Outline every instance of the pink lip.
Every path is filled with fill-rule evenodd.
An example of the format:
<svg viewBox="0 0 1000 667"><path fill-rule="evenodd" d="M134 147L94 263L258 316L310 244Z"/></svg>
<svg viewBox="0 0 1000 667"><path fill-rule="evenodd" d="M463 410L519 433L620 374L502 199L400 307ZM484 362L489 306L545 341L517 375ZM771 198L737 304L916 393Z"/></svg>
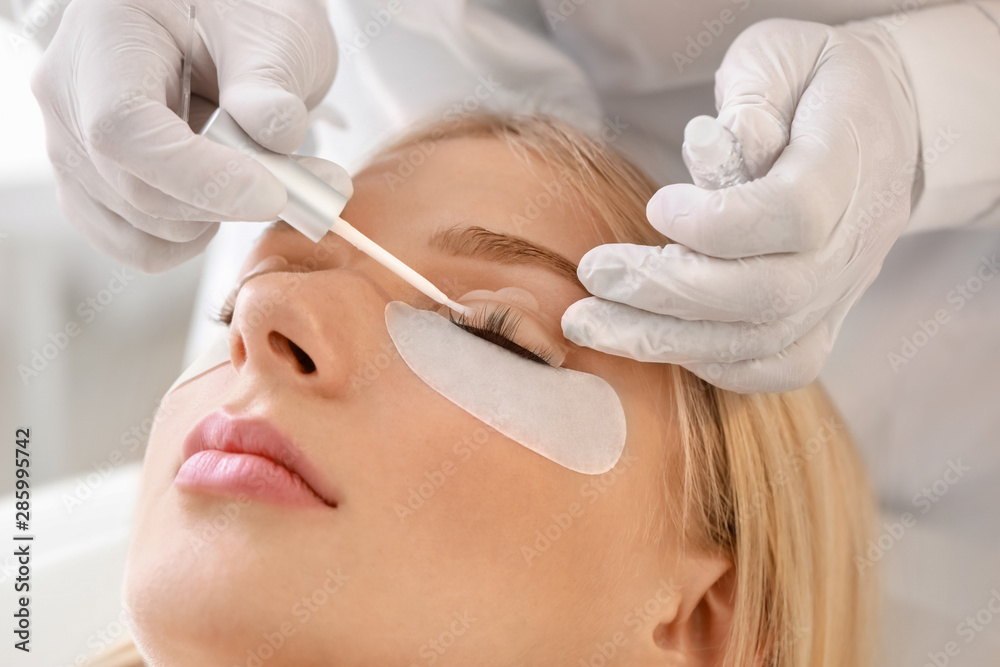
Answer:
<svg viewBox="0 0 1000 667"><path fill-rule="evenodd" d="M245 494L255 499L293 506L337 506L337 502L319 486L324 481L318 471L289 438L268 421L259 417L239 417L219 409L203 418L186 437L183 446L183 461L174 480L180 488L191 491L229 495Z"/></svg>

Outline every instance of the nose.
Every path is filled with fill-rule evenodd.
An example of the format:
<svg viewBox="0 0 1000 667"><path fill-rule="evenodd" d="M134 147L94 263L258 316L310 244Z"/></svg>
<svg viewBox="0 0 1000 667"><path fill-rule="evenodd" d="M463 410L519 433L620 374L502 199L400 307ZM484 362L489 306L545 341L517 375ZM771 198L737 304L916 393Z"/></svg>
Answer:
<svg viewBox="0 0 1000 667"><path fill-rule="evenodd" d="M271 273L254 277L243 285L235 304L230 332L230 354L234 368L241 377L255 377L264 381L288 386L325 398L347 395L353 377L365 359L377 354L379 341L387 335L383 324L385 305L390 299L380 287L363 274L349 269L334 269L302 273Z"/></svg>

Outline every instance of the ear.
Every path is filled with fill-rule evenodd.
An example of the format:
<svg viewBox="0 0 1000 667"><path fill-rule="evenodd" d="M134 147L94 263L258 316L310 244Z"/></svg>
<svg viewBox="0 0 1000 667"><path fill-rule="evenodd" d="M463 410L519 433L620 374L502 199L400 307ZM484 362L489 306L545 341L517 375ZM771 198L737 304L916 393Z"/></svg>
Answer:
<svg viewBox="0 0 1000 667"><path fill-rule="evenodd" d="M691 667L709 667L721 665L732 624L736 587L736 572L730 560L720 555L699 554L686 556L681 577L680 603L674 614L665 615L653 628L650 642L663 657L663 664Z"/></svg>

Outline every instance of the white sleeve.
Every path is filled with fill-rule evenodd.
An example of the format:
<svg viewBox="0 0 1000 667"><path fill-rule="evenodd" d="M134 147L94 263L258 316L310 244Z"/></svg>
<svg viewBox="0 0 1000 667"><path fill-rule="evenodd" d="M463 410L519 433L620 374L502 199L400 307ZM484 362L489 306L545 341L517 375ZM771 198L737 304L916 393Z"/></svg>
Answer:
<svg viewBox="0 0 1000 667"><path fill-rule="evenodd" d="M944 5L886 17L880 21L898 44L915 94L921 133L921 152L919 163L923 170L923 191L915 205L906 232L943 228L969 228L1000 227L1000 0Z"/></svg>

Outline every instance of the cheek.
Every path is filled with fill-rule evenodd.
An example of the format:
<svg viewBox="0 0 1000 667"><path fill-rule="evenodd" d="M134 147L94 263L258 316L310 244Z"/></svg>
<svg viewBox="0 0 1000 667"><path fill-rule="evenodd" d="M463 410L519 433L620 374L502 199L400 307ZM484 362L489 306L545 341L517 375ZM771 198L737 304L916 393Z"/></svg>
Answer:
<svg viewBox="0 0 1000 667"><path fill-rule="evenodd" d="M428 387L397 359L383 389L374 388L362 422L383 424L378 436L365 449L369 455L351 481L364 483L364 491L356 506L366 516L365 521L381 527L370 533L387 546L381 551L405 562L400 567L413 571L422 568L455 573L487 560L490 567L524 571L527 565L521 547L533 543L537 529L544 530L552 515L568 513L573 505L587 502L580 489L591 477L572 472L506 437ZM567 544L586 539L587 530L580 530L566 540ZM442 568L442 553L452 565ZM398 549L399 542L409 545L407 549Z"/></svg>

